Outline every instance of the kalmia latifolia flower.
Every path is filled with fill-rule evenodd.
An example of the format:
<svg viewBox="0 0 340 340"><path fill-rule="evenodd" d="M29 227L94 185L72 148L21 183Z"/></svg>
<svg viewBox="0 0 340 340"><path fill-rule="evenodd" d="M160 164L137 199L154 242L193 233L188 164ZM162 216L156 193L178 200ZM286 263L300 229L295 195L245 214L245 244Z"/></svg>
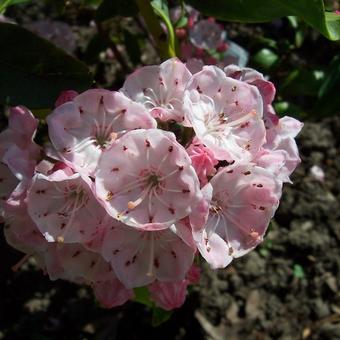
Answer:
<svg viewBox="0 0 340 340"><path fill-rule="evenodd" d="M29 258L53 280L60 279L91 287L97 300L106 308L118 306L134 298L134 288L146 287L153 304L167 310L178 308L184 303L189 285L199 284L200 270L194 258L200 256L213 268L225 268L235 259L248 253L263 241L267 228L279 204L283 183L291 182L290 176L300 161L295 139L303 124L292 117L278 118L272 105L275 94L275 86L257 71L232 65L222 70L215 66L194 65L192 74L184 64L174 57L159 65L142 67L129 76L119 92L100 89L92 89L80 94L70 90L63 92L56 102L54 110L46 119L50 141L41 147L34 142L38 122L29 110L23 107L9 109L9 127L0 134L0 211L5 223L4 231L7 243L26 255L12 268L17 271Z"/></svg>

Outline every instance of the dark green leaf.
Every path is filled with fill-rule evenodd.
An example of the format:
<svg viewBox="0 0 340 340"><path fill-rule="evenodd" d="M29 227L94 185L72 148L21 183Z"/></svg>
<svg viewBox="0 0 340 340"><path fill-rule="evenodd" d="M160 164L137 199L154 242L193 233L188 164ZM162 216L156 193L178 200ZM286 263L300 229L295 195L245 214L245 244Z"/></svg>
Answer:
<svg viewBox="0 0 340 340"><path fill-rule="evenodd" d="M97 10L96 15L96 20L100 22L110 19L116 16L122 16L127 17L136 15L138 12L138 8L135 3L135 1L129 0L130 1L120 0L104 0L100 5Z"/></svg>
<svg viewBox="0 0 340 340"><path fill-rule="evenodd" d="M280 89L280 94L287 94L295 96L299 96L303 95L308 96L317 96L320 88L323 82L324 76L324 72L315 70L314 71L302 70L293 70L287 77L283 83Z"/></svg>
<svg viewBox="0 0 340 340"><path fill-rule="evenodd" d="M47 41L39 37L17 25L0 23L0 103L7 103L11 105L25 105L31 108L42 108L51 107L62 90L72 89L78 91L82 91L88 88L92 82L92 78L86 66L82 63Z"/></svg>
<svg viewBox="0 0 340 340"><path fill-rule="evenodd" d="M5 11L7 7L14 5L30 2L32 0L0 0L0 14L4 12Z"/></svg>
<svg viewBox="0 0 340 340"><path fill-rule="evenodd" d="M150 297L150 295L148 289L145 287L137 287L139 288L134 288L134 295L135 293L134 301L145 305L149 307L151 307L153 306L153 302L151 302Z"/></svg>
<svg viewBox="0 0 340 340"><path fill-rule="evenodd" d="M124 42L126 49L131 61L134 65L138 64L140 62L141 52L137 37L136 35L131 33L127 30L123 31Z"/></svg>
<svg viewBox="0 0 340 340"><path fill-rule="evenodd" d="M172 311L167 311L160 308L154 307L152 313L152 326L155 327L159 326L160 325L170 319L171 315L172 315Z"/></svg>
<svg viewBox="0 0 340 340"><path fill-rule="evenodd" d="M216 17L218 19L223 20L245 22L253 23L271 21L277 18L288 16L296 16L301 18L320 32L330 40L340 40L340 16L333 13L326 13L324 9L324 5L322 0L203 0L187 0L187 2L202 12L207 15Z"/></svg>
<svg viewBox="0 0 340 340"><path fill-rule="evenodd" d="M107 39L104 39L101 34L96 34L90 41L84 53L84 58L85 62L89 64L93 64L97 62L98 60L99 55L101 52L106 50L109 44Z"/></svg>
<svg viewBox="0 0 340 340"><path fill-rule="evenodd" d="M321 86L318 93L318 100L314 109L315 115L319 116L323 116L336 114L340 114L340 98L339 94L340 84L340 57L336 56L331 63L326 71L326 75L324 80Z"/></svg>

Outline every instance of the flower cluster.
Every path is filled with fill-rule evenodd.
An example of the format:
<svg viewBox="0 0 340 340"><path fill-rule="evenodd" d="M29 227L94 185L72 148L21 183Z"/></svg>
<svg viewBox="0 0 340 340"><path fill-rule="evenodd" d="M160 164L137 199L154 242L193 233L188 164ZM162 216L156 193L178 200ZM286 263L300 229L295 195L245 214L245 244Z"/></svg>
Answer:
<svg viewBox="0 0 340 340"><path fill-rule="evenodd" d="M5 233L8 243L26 254L25 258L34 257L37 263L52 280L59 279L90 285L101 304L107 307L120 305L133 298L133 288L147 285L151 297L157 305L165 309L177 308L184 302L188 285L199 282L199 269L193 264L195 256L199 254L214 268L225 268L233 259L248 253L260 243L279 203L283 183L290 181L289 177L300 160L294 139L302 127L300 122L290 117L278 118L271 104L275 94L275 87L259 73L251 69L229 66L224 71L214 66L205 66L194 75L178 59L170 59L160 65L142 67L129 76L119 92L97 89L92 89L80 94L68 90L57 99L55 110L46 118L51 144L40 148L33 140L39 123L28 110L22 107L15 107L10 111L8 128L0 134L1 176L0 180L1 212L6 223Z"/></svg>
<svg viewBox="0 0 340 340"><path fill-rule="evenodd" d="M185 6L185 10L187 14L187 20L186 25L176 29L176 34L180 44L181 55L183 60L190 61L188 65L191 70L195 68L198 63L217 65L221 68L231 64L235 64L243 68L248 63L248 52L242 47L228 38L227 32L222 24L215 21L213 17L204 18L199 12L190 6ZM179 7L175 7L171 12L171 17L174 22L178 21L183 13L183 9Z"/></svg>

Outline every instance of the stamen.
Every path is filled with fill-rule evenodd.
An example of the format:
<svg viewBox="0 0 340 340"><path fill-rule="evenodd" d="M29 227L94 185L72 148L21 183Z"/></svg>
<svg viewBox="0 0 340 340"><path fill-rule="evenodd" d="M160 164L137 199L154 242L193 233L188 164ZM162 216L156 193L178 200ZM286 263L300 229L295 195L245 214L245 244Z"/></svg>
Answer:
<svg viewBox="0 0 340 340"><path fill-rule="evenodd" d="M128 209L132 210L142 203L145 198L149 193L149 192L153 185L153 183L150 183L142 192L140 197L134 201L129 201L127 207L128 205Z"/></svg>
<svg viewBox="0 0 340 340"><path fill-rule="evenodd" d="M257 111L253 110L249 112L249 113L242 117L238 119L227 123L228 126L230 127L234 127L246 122L247 121L255 116L256 116L256 112Z"/></svg>

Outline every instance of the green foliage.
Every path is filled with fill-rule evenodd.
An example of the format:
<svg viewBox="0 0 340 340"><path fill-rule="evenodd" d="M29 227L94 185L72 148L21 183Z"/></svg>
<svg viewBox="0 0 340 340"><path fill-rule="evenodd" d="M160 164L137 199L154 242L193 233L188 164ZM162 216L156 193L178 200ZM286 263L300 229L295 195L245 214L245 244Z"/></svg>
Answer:
<svg viewBox="0 0 340 340"><path fill-rule="evenodd" d="M137 15L136 14L138 13L138 8L135 3L135 2L131 0L127 1L123 0L103 0L103 1L98 8L96 14L96 20L100 22L104 21L116 16L127 16L125 17Z"/></svg>
<svg viewBox="0 0 340 340"><path fill-rule="evenodd" d="M329 13L325 12L324 5L322 0L207 0L203 1L199 0L187 0L187 2L200 11L207 15L213 16L221 20L255 23L271 21L277 18L288 16L295 16L299 17L319 31L326 37L331 40L340 40L340 16L333 13Z"/></svg>
<svg viewBox="0 0 340 340"><path fill-rule="evenodd" d="M32 0L0 0L0 14L4 13L9 6L25 3L27 3L31 1Z"/></svg>
<svg viewBox="0 0 340 340"><path fill-rule="evenodd" d="M152 316L151 323L153 327L156 327L169 320L172 315L172 311L167 311L157 307L154 304L150 299L150 294L147 288L148 287L137 287L139 288L134 288L134 295L135 293L134 301L142 304L148 307L152 312Z"/></svg>
<svg viewBox="0 0 340 340"><path fill-rule="evenodd" d="M314 109L315 115L320 116L324 116L333 114L340 113L340 98L339 94L340 84L340 56L335 56L326 71L324 80L319 88L317 95L318 99Z"/></svg>
<svg viewBox="0 0 340 340"><path fill-rule="evenodd" d="M253 59L254 63L262 69L262 70L267 71L279 62L279 58L277 54L270 49L266 48L263 48L254 55Z"/></svg>
<svg viewBox="0 0 340 340"><path fill-rule="evenodd" d="M167 311L160 308L156 308L155 306L152 311L152 321L151 323L153 327L155 327L159 326L163 323L170 319L170 316L171 318L173 312L171 311Z"/></svg>
<svg viewBox="0 0 340 340"><path fill-rule="evenodd" d="M0 54L0 103L12 105L25 105L33 109L40 109L52 106L61 91L67 89L72 89L78 91L82 91L88 88L92 82L92 78L86 66L50 43L17 25L4 23L0 23L0 37L1 45L4 46Z"/></svg>

